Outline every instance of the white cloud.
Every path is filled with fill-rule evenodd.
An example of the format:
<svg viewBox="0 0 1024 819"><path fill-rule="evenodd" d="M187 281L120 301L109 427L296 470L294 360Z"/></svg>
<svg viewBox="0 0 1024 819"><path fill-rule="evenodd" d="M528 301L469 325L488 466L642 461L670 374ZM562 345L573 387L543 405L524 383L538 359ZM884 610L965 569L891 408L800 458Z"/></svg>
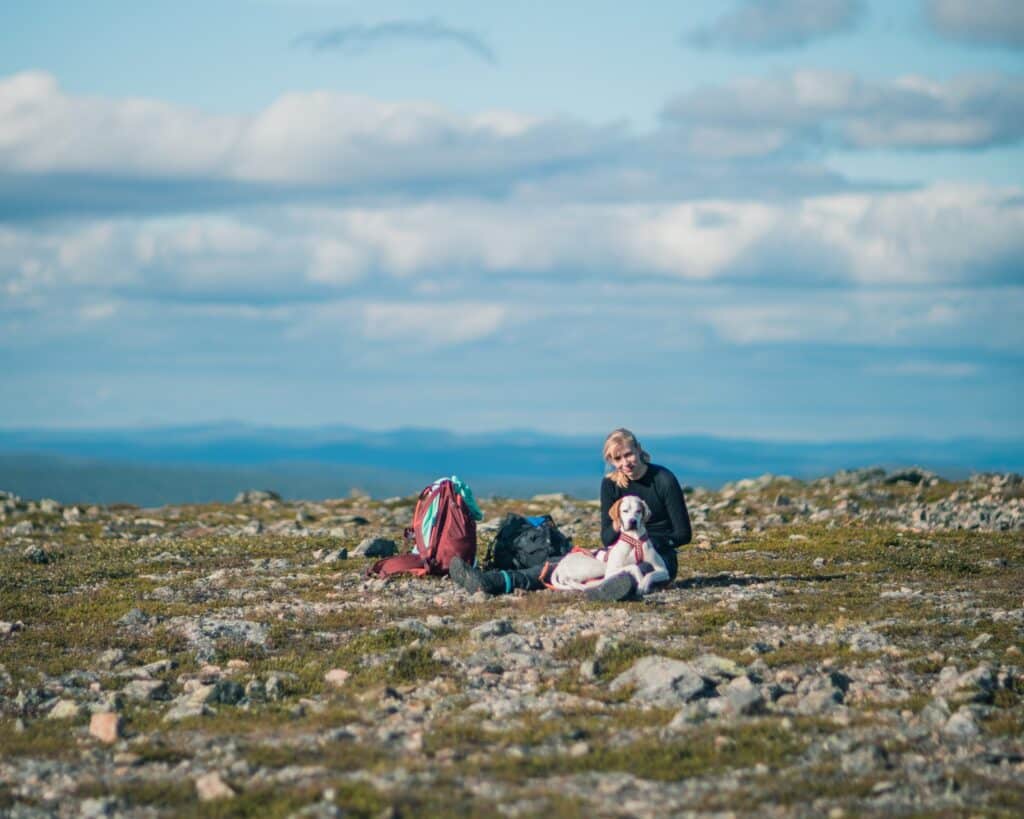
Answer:
<svg viewBox="0 0 1024 819"><path fill-rule="evenodd" d="M898 377L911 377L920 376L929 378L958 379L970 377L977 375L980 369L977 365L970 363L921 360L908 360L891 363L883 363L869 366L865 368L865 372L872 375L878 375Z"/></svg>
<svg viewBox="0 0 1024 819"><path fill-rule="evenodd" d="M962 77L940 82L917 76L874 82L839 72L804 70L780 76L740 80L725 87L705 87L674 99L665 109L662 128L645 137L633 137L621 126L601 127L503 110L461 115L425 101L390 102L320 91L286 94L253 116L217 116L151 100L91 98L64 93L51 75L31 71L0 80L0 173L31 181L0 187L0 204L16 213L27 199L35 212L100 209L136 213L142 208L190 210L285 203L330 195L358 203L384 200L429 201L460 196L522 195L545 201L644 201L653 197L705 196L712 189L756 191L759 178L769 175L762 189L791 191L810 182L795 165L759 165L752 180L749 158L798 157L835 150L970 150L1018 143L1024 136L1024 80L1013 76ZM348 277L327 247L310 274L324 280ZM813 184L837 186L819 173Z"/></svg>
<svg viewBox="0 0 1024 819"><path fill-rule="evenodd" d="M1024 78L1005 75L961 76L942 83L918 76L907 76L885 81L867 81L849 73L815 70L800 70L785 75L742 79L723 87L705 87L676 98L664 108L665 123L678 129L686 146L696 154L712 157L758 157L785 150L859 149L947 149L966 150L1019 143L1024 137Z"/></svg>
<svg viewBox="0 0 1024 819"><path fill-rule="evenodd" d="M1007 195L981 187L936 185L923 190L887 195L826 197L806 201L796 228L810 235L820 236L823 243L848 260L852 280L863 284L967 282L976 283L1020 277L1015 259L1024 249L1024 206Z"/></svg>
<svg viewBox="0 0 1024 819"><path fill-rule="evenodd" d="M783 212L777 207L755 203L713 201L669 206L661 205L638 208L623 209L623 224L618 230L609 225L611 240L623 246L620 254L633 270L649 270L696 280L707 280L722 277L745 250L761 238L769 234L779 225ZM718 214L718 218L709 220L706 215L710 212Z"/></svg>
<svg viewBox="0 0 1024 819"><path fill-rule="evenodd" d="M811 41L851 30L861 20L865 7L863 0L738 0L734 8L709 26L696 29L684 36L684 42L697 47L766 50L784 49L805 44Z"/></svg>
<svg viewBox="0 0 1024 819"><path fill-rule="evenodd" d="M1018 0L925 0L926 16L934 30L950 39L982 44L999 45L1017 48L1024 47L1024 5Z"/></svg>
<svg viewBox="0 0 1024 819"><path fill-rule="evenodd" d="M312 282L321 283L332 286L345 286L357 281L369 267L370 259L361 250L349 242L327 235L311 240L311 253L307 268L307 277Z"/></svg>
<svg viewBox="0 0 1024 819"><path fill-rule="evenodd" d="M850 309L842 306L817 306L808 312L806 303L768 305L752 304L723 306L709 310L702 316L722 339L740 345L791 342L807 342L838 338L847 332L855 317Z"/></svg>
<svg viewBox="0 0 1024 819"><path fill-rule="evenodd" d="M813 197L775 204L721 199L686 202L574 205L511 201L452 200L430 205L363 207L298 207L134 220L102 220L71 225L9 227L0 232L0 287L20 300L92 294L101 302L109 292L158 299L205 298L241 302L270 297L287 302L321 298L325 291L394 291L428 294L442 287L501 289L509 281L545 277L600 280L664 279L697 282L736 281L780 286L839 285L886 288L910 285L1011 283L1022 279L1019 259L1024 257L1024 201L1019 190L940 185L917 191Z"/></svg>
<svg viewBox="0 0 1024 819"><path fill-rule="evenodd" d="M295 209L293 224L330 243L339 260L338 284L373 270L398 279L427 278L443 273L446 277L471 281L490 275L652 276L704 281L732 279L883 286L914 284L1016 280L1021 275L1015 260L1024 252L1024 203L1017 201L1018 191L941 185L918 191L809 197L794 203L773 204L725 200L623 205L579 205L460 202L395 208Z"/></svg>
<svg viewBox="0 0 1024 819"><path fill-rule="evenodd" d="M63 94L53 76L44 72L24 72L0 80L0 170L19 172L88 172L154 176L169 175L181 176L216 175L240 135L239 119L202 114L154 100L75 97Z"/></svg>
<svg viewBox="0 0 1024 819"><path fill-rule="evenodd" d="M1013 352L1024 342L1024 326L1010 318L1024 306L1024 292L1018 286L983 290L935 288L802 291L731 291L694 307L694 320L706 323L720 340L742 346L785 344L807 346L827 345L862 348L914 348L948 352L968 349ZM895 366L886 360L885 368Z"/></svg>
<svg viewBox="0 0 1024 819"><path fill-rule="evenodd" d="M104 321L115 316L119 308L119 304L112 302L98 302L84 305L79 309L78 313L81 319L90 322Z"/></svg>
<svg viewBox="0 0 1024 819"><path fill-rule="evenodd" d="M474 302L432 303L381 303L366 304L362 309L364 336L371 341L401 342L422 347L446 346L480 340L499 332L506 318L506 309L503 305Z"/></svg>
<svg viewBox="0 0 1024 819"><path fill-rule="evenodd" d="M470 116L457 115L437 105L420 102L384 102L363 97L319 91L287 94L254 116L217 116L152 100L78 97L63 93L52 74L26 71L0 80L0 171L19 173L97 173L148 178L175 178L314 185L375 185L476 180L494 173L525 173L557 163L589 158L622 140L621 132L554 119L541 120L499 110Z"/></svg>

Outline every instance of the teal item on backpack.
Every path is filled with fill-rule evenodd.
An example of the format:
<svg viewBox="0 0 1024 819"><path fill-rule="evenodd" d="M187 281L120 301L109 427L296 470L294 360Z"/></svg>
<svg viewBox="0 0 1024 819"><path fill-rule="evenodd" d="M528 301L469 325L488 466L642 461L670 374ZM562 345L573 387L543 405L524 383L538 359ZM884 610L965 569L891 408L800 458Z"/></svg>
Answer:
<svg viewBox="0 0 1024 819"><path fill-rule="evenodd" d="M455 475L450 477L440 478L433 482L430 488L435 489L444 481L450 481L454 490L462 497L470 513L476 521L482 520L484 516L477 503L469 485ZM440 500L440 496L436 496L425 513L421 525L422 543L431 543L430 539L437 513Z"/></svg>
<svg viewBox="0 0 1024 819"><path fill-rule="evenodd" d="M455 475L452 475L450 479L457 492L462 496L474 518L478 521L482 520L484 516L476 501L470 486Z"/></svg>

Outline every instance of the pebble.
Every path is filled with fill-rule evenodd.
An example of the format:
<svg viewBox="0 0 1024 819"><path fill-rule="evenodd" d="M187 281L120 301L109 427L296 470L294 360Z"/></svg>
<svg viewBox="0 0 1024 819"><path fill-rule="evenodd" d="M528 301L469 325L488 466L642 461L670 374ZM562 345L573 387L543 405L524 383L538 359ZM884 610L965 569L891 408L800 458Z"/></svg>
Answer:
<svg viewBox="0 0 1024 819"><path fill-rule="evenodd" d="M340 668L335 668L328 671L324 676L324 680L331 686L335 688L339 688L343 687L350 676L350 672Z"/></svg>
<svg viewBox="0 0 1024 819"><path fill-rule="evenodd" d="M195 781L195 787L198 798L202 802L207 802L233 798L236 794L235 790L223 779L219 773L214 771L198 777Z"/></svg>
<svg viewBox="0 0 1024 819"><path fill-rule="evenodd" d="M961 708L949 718L942 729L943 735L956 742L963 743L972 741L979 736L981 730L972 712L966 708Z"/></svg>
<svg viewBox="0 0 1024 819"><path fill-rule="evenodd" d="M47 718L56 720L61 719L74 719L81 715L82 711L82 707L73 700L63 699L57 701L47 714Z"/></svg>
<svg viewBox="0 0 1024 819"><path fill-rule="evenodd" d="M121 735L123 727L122 717L118 714L113 712L102 712L92 714L89 727L89 732L92 736L105 743L112 743L117 741Z"/></svg>

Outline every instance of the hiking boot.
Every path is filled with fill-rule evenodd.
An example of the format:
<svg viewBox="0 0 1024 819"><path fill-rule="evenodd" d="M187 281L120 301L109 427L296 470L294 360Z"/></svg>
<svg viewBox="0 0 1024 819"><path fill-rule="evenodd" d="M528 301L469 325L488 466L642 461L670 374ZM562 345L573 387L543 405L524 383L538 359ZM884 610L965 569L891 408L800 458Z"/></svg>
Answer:
<svg viewBox="0 0 1024 819"><path fill-rule="evenodd" d="M625 573L618 573L604 580L599 584L586 589L583 594L587 600L606 602L622 601L631 598L636 588L636 582L632 575Z"/></svg>
<svg viewBox="0 0 1024 819"><path fill-rule="evenodd" d="M511 574L505 571L495 570L485 572L467 563L458 556L453 556L449 566L449 575L455 583L471 593L482 591L489 595L499 595L509 593L513 590L514 584Z"/></svg>
<svg viewBox="0 0 1024 819"><path fill-rule="evenodd" d="M483 572L476 568L464 562L459 556L456 555L451 558L449 565L449 575L455 583L469 592L474 593L480 590L482 585L481 580L483 576Z"/></svg>

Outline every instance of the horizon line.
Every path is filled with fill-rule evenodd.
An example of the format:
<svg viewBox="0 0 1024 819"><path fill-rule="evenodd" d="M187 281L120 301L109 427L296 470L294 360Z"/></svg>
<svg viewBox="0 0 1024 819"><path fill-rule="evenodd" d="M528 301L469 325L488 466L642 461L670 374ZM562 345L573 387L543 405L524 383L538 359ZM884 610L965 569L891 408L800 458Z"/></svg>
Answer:
<svg viewBox="0 0 1024 819"><path fill-rule="evenodd" d="M446 427L426 425L404 425L385 427L367 427L340 422L304 425L267 423L226 419L181 423L165 422L118 425L67 425L9 426L0 424L0 434L109 433L157 432L170 430L189 431L220 429L237 429L253 431L292 432L318 432L341 431L379 435L403 433L441 433L451 437L465 439L522 435L566 439L586 439L601 437L607 433L579 432L560 432L531 427L508 427L468 432ZM822 438L731 436L718 433L688 431L684 432L643 432L637 437L646 440L687 439L706 439L726 442L789 445L817 445L895 443L947 444L966 441L999 444L1024 444L1024 432L1018 436L1001 436L978 433L960 433L947 436L907 435L892 434L878 437L848 438Z"/></svg>

